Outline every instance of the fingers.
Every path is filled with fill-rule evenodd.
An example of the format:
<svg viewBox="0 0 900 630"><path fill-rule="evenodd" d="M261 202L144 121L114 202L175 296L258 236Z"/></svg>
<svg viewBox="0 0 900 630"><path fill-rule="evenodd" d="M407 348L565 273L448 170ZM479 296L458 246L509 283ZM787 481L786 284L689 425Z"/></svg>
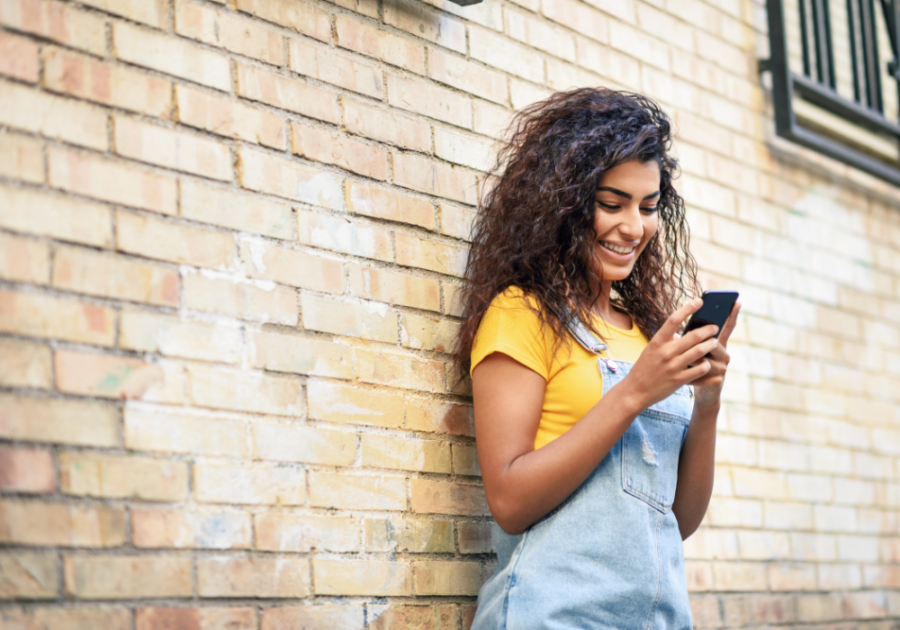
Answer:
<svg viewBox="0 0 900 630"><path fill-rule="evenodd" d="M736 326L738 314L741 308L741 304L737 301L733 307L728 319L723 327L722 332L719 336L720 343L725 346Z"/></svg>
<svg viewBox="0 0 900 630"><path fill-rule="evenodd" d="M669 316L656 334L666 341L671 340L677 331L688 317L699 309L702 305L702 300L697 297L684 305Z"/></svg>
<svg viewBox="0 0 900 630"><path fill-rule="evenodd" d="M712 366L708 359L704 358L695 365L687 369L682 375L685 384L689 384L696 380L706 376L710 371Z"/></svg>
<svg viewBox="0 0 900 630"><path fill-rule="evenodd" d="M709 325L695 329L679 338L674 342L673 349L676 354L682 354L686 352L691 348L713 337L718 329L715 325Z"/></svg>
<svg viewBox="0 0 900 630"><path fill-rule="evenodd" d="M705 358L707 354L711 353L719 347L719 341L713 337L700 343L688 348L680 357L680 362L682 366L688 366L698 364L701 358Z"/></svg>

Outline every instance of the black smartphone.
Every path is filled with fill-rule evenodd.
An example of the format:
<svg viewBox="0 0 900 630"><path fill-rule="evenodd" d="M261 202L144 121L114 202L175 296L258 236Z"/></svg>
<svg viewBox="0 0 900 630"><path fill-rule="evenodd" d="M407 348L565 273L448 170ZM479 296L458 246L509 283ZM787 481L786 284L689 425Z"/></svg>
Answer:
<svg viewBox="0 0 900 630"><path fill-rule="evenodd" d="M694 329L713 324L720 330L713 336L718 337L730 314L739 294L734 291L705 291L702 296L703 304L700 309L693 314L684 329L684 334Z"/></svg>

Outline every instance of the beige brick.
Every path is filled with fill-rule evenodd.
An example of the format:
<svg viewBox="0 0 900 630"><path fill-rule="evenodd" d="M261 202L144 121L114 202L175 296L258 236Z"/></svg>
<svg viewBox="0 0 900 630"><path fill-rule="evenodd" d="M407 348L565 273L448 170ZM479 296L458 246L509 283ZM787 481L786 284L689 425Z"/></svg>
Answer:
<svg viewBox="0 0 900 630"><path fill-rule="evenodd" d="M3 131L0 135L0 176L35 183L40 183L44 181L44 162L42 154L42 142L22 134Z"/></svg>
<svg viewBox="0 0 900 630"><path fill-rule="evenodd" d="M456 317L462 317L463 309L462 297L461 293L462 285L448 280L442 280L442 289L444 305L443 309L444 313Z"/></svg>
<svg viewBox="0 0 900 630"><path fill-rule="evenodd" d="M821 590L853 590L860 589L862 585L862 577L859 565L853 564L818 564L818 588Z"/></svg>
<svg viewBox="0 0 900 630"><path fill-rule="evenodd" d="M427 121L399 114L393 110L364 103L345 97L343 101L344 109L344 123L346 131L400 147L423 152L431 152L431 127Z"/></svg>
<svg viewBox="0 0 900 630"><path fill-rule="evenodd" d="M304 329L391 343L395 343L398 339L397 328L397 312L387 311L387 306L371 303L337 301L333 299L303 293L301 297L302 321Z"/></svg>
<svg viewBox="0 0 900 630"><path fill-rule="evenodd" d="M58 562L56 554L13 551L0 553L0 600L23 599L52 599L58 595Z"/></svg>
<svg viewBox="0 0 900 630"><path fill-rule="evenodd" d="M181 39L121 22L116 22L113 27L113 44L117 57L124 61L155 70L224 91L230 91L231 81L229 62L227 58Z"/></svg>
<svg viewBox="0 0 900 630"><path fill-rule="evenodd" d="M470 54L472 58L536 83L544 83L544 61L540 54L533 49L514 42L496 33L486 29L474 26L469 26L469 40Z"/></svg>
<svg viewBox="0 0 900 630"><path fill-rule="evenodd" d="M524 13L506 9L505 14L505 31L511 37L527 45L531 48L540 50L574 63L576 57L576 46L574 37L565 30L538 19L533 18ZM615 28L621 28L620 24Z"/></svg>
<svg viewBox="0 0 900 630"><path fill-rule="evenodd" d="M401 318L401 341L403 346L411 348L428 350L447 353L452 350L459 328L459 324L453 321L447 320L432 316L426 316L408 313L402 313Z"/></svg>
<svg viewBox="0 0 900 630"><path fill-rule="evenodd" d="M180 185L181 193L181 215L185 218L230 228L240 231L255 233L282 239L292 239L294 219L290 206L261 198L256 195L248 195L226 189L209 186L196 181L182 180Z"/></svg>
<svg viewBox="0 0 900 630"><path fill-rule="evenodd" d="M484 521L459 521L457 525L460 552L464 554L477 554L494 552L494 544L492 538L492 523Z"/></svg>
<svg viewBox="0 0 900 630"><path fill-rule="evenodd" d="M766 563L750 563L734 562L732 563L716 563L712 566L716 590L723 591L759 591L767 589Z"/></svg>
<svg viewBox="0 0 900 630"><path fill-rule="evenodd" d="M49 247L47 243L33 239L23 238L5 234L0 234L0 250L3 254L0 258L0 278L20 282L27 282L33 284L45 284L49 283L50 260Z"/></svg>
<svg viewBox="0 0 900 630"><path fill-rule="evenodd" d="M170 364L150 363L134 358L111 355L64 350L57 350L54 354L54 368L56 385L59 391L89 396L168 402L181 402L183 382L179 369Z"/></svg>
<svg viewBox="0 0 900 630"><path fill-rule="evenodd" d="M407 505L406 492L406 481L404 477L385 475L353 475L345 473L335 473L311 471L310 476L310 506L358 510L405 510Z"/></svg>
<svg viewBox="0 0 900 630"><path fill-rule="evenodd" d="M108 148L107 127L107 113L97 106L53 95L0 79L0 124L23 130L40 134L44 136L103 151Z"/></svg>
<svg viewBox="0 0 900 630"><path fill-rule="evenodd" d="M187 511L139 508L131 510L132 541L136 547L178 549L188 548L243 549L250 548L252 540L250 515L242 512L226 510L195 510Z"/></svg>
<svg viewBox="0 0 900 630"><path fill-rule="evenodd" d="M0 22L14 29L33 34L99 55L106 54L106 23L104 18L94 13L90 13L62 2L38 0L8 0L0 5Z"/></svg>
<svg viewBox="0 0 900 630"><path fill-rule="evenodd" d="M249 334L250 359L252 366L267 370L347 379L352 376L350 349L327 341L263 331Z"/></svg>
<svg viewBox="0 0 900 630"><path fill-rule="evenodd" d="M447 161L483 171L489 171L493 165L494 159L494 147L492 142L470 134L466 134L442 127L435 127L435 155Z"/></svg>
<svg viewBox="0 0 900 630"><path fill-rule="evenodd" d="M339 383L316 379L307 381L308 413L310 419L342 423L363 424L392 428L402 426L404 418L404 401L393 392L360 389Z"/></svg>
<svg viewBox="0 0 900 630"><path fill-rule="evenodd" d="M299 628L340 628L344 630L363 630L364 624L364 611L362 605L348 605L344 603L335 605L317 605L283 606L263 608L261 630L289 630Z"/></svg>
<svg viewBox="0 0 900 630"><path fill-rule="evenodd" d="M177 210L177 185L175 179L117 161L61 149L50 148L48 152L49 181L52 187L97 199L167 214L175 214Z"/></svg>
<svg viewBox="0 0 900 630"><path fill-rule="evenodd" d="M303 244L339 252L388 262L393 261L393 255L390 232L379 226L367 224L337 216L329 216L310 211L298 210L297 215L299 241Z"/></svg>
<svg viewBox="0 0 900 630"><path fill-rule="evenodd" d="M464 273L467 253L466 249L455 244L424 240L411 234L397 233L395 237L397 264L421 268L437 272L461 277Z"/></svg>
<svg viewBox="0 0 900 630"><path fill-rule="evenodd" d="M3 31L0 35L0 75L31 83L36 83L39 75L39 69L38 48L37 44L27 38Z"/></svg>
<svg viewBox="0 0 900 630"><path fill-rule="evenodd" d="M119 329L119 344L121 348L149 352L156 352L170 356L236 364L240 357L242 342L241 331L237 326L221 323L210 324L185 320L170 316L138 311L122 311Z"/></svg>
<svg viewBox="0 0 900 630"><path fill-rule="evenodd" d="M153 556L106 556L70 556L64 558L65 592L67 596L79 599L125 599L183 597L191 595L191 561L189 557Z"/></svg>
<svg viewBox="0 0 900 630"><path fill-rule="evenodd" d="M735 468L732 472L734 483L735 495L742 497L776 499L786 499L785 475L783 473L754 469Z"/></svg>
<svg viewBox="0 0 900 630"><path fill-rule="evenodd" d="M118 446L118 423L115 409L107 405L89 402L16 397L10 394L0 395L0 435L8 439L70 444L104 446Z"/></svg>
<svg viewBox="0 0 900 630"><path fill-rule="evenodd" d="M368 64L361 63L356 59L304 41L292 39L288 45L291 71L303 75L381 100L384 95L384 84L381 70Z"/></svg>
<svg viewBox="0 0 900 630"><path fill-rule="evenodd" d="M453 474L472 476L481 476L477 451L474 444L468 444L452 443L452 458Z"/></svg>
<svg viewBox="0 0 900 630"><path fill-rule="evenodd" d="M377 0L335 0L333 4L369 17L376 18L378 17L378 8L379 6Z"/></svg>
<svg viewBox="0 0 900 630"><path fill-rule="evenodd" d="M380 269L351 263L349 270L350 290L353 295L382 302L435 311L440 311L440 286L436 279L399 273L386 269Z"/></svg>
<svg viewBox="0 0 900 630"><path fill-rule="evenodd" d="M363 524L367 551L384 552L404 551L414 553L453 553L454 546L452 521L423 518L404 517L399 519L390 519L376 518L366 519Z"/></svg>
<svg viewBox="0 0 900 630"><path fill-rule="evenodd" d="M331 20L329 14L311 5L295 3L290 0L237 0L236 5L237 9L251 14L264 20L269 21L323 41L331 41Z"/></svg>
<svg viewBox="0 0 900 630"><path fill-rule="evenodd" d="M196 406L279 415L298 416L302 414L304 406L301 384L298 378L196 365L187 366L189 400Z"/></svg>
<svg viewBox="0 0 900 630"><path fill-rule="evenodd" d="M106 308L37 294L0 291L0 331L37 337L62 339L102 345L112 345L115 333L114 312Z"/></svg>
<svg viewBox="0 0 900 630"><path fill-rule="evenodd" d="M5 209L0 218L0 226L13 230L30 233L103 247L109 247L112 242L112 226L110 209L100 204L65 198L60 195L34 191L29 189L0 186L0 205Z"/></svg>
<svg viewBox="0 0 900 630"><path fill-rule="evenodd" d="M150 76L123 66L101 62L91 57L58 48L51 48L44 51L43 58L45 85L51 90L98 103L109 105L157 117L167 117L172 109L171 83L158 77Z"/></svg>
<svg viewBox="0 0 900 630"><path fill-rule="evenodd" d="M320 206L334 210L342 210L342 193L340 181L334 174L293 161L274 157L261 152L241 147L238 152L241 185L245 188L303 202L312 205Z"/></svg>
<svg viewBox="0 0 900 630"><path fill-rule="evenodd" d="M190 411L175 410L168 407L148 407L129 405L124 409L124 438L126 448L138 451L159 451L211 456L246 457L248 452L245 421L229 416Z"/></svg>
<svg viewBox="0 0 900 630"><path fill-rule="evenodd" d="M317 595L359 595L382 596L407 596L412 594L409 563L371 560L344 560L316 558L313 563L315 590Z"/></svg>
<svg viewBox="0 0 900 630"><path fill-rule="evenodd" d="M3 358L0 368L0 384L10 387L28 387L45 389L50 387L51 373L51 356L49 347L45 345L11 339L0 339L0 354Z"/></svg>
<svg viewBox="0 0 900 630"><path fill-rule="evenodd" d="M384 61L389 64L403 68L424 75L425 61L425 55L424 46L414 41L377 28L346 15L338 14L335 23L338 46Z"/></svg>
<svg viewBox="0 0 900 630"><path fill-rule="evenodd" d="M349 210L354 213L382 219L386 219L416 225L431 230L435 228L435 214L431 201L356 182L346 181L345 186L346 202Z"/></svg>
<svg viewBox="0 0 900 630"><path fill-rule="evenodd" d="M472 227L476 214L475 209L468 207L441 201L439 205L441 216L441 233L450 236L461 239L466 241L470 241Z"/></svg>
<svg viewBox="0 0 900 630"><path fill-rule="evenodd" d="M186 499L188 471L186 464L131 456L127 457L84 454L79 452L64 452L59 455L60 481L61 490L68 495L112 498L134 498L144 500L179 501Z"/></svg>
<svg viewBox="0 0 900 630"><path fill-rule="evenodd" d="M474 429L472 407L467 405L421 399L411 399L407 405L406 428L411 430L442 433L474 437Z"/></svg>
<svg viewBox="0 0 900 630"><path fill-rule="evenodd" d="M335 552L345 552L358 550L359 545L359 525L354 519L342 516L329 516L297 514L285 512L262 512L254 515L254 530L256 534L255 549L283 552L308 552L312 550Z"/></svg>
<svg viewBox="0 0 900 630"><path fill-rule="evenodd" d="M264 463L241 465L234 465L223 463L201 462L194 465L193 489L196 501L203 503L255 504L301 505L306 501L305 472L301 469Z"/></svg>
<svg viewBox="0 0 900 630"><path fill-rule="evenodd" d="M470 596L477 595L479 588L489 575L482 563L472 562L446 561L415 561L413 565L413 572L414 590L417 595L433 595Z"/></svg>
<svg viewBox="0 0 900 630"><path fill-rule="evenodd" d="M53 286L61 289L105 297L172 306L178 304L178 273L172 269L138 262L120 255L101 253L79 248L67 247L57 249L53 267Z"/></svg>
<svg viewBox="0 0 900 630"><path fill-rule="evenodd" d="M176 263L203 267L224 268L231 264L235 256L235 244L232 236L225 234L167 222L120 211L116 213L116 237L118 250L145 257L158 259Z"/></svg>
<svg viewBox="0 0 900 630"><path fill-rule="evenodd" d="M163 0L87 0L83 3L110 13L121 16L159 28L164 26L168 18L168 4Z"/></svg>
<svg viewBox="0 0 900 630"><path fill-rule="evenodd" d="M513 109L519 110L550 97L553 93L553 89L546 89L532 83L513 78L510 81L510 98ZM592 80L588 83L593 83L596 81Z"/></svg>
<svg viewBox="0 0 900 630"><path fill-rule="evenodd" d="M125 541L125 517L123 508L113 507L108 508L70 505L59 503L45 503L33 500L16 501L10 500L0 500L0 542L32 546L101 547L120 547Z"/></svg>
<svg viewBox="0 0 900 630"><path fill-rule="evenodd" d="M462 22L441 13L434 12L425 8L419 4L415 4L404 0L384 6L384 19L386 23L406 31L412 34L464 54L466 50L466 28Z"/></svg>
<svg viewBox="0 0 900 630"><path fill-rule="evenodd" d="M190 309L217 313L237 318L276 323L293 326L297 323L298 310L295 290L269 283L251 283L241 279L193 274L189 274L184 277L185 306Z"/></svg>
<svg viewBox="0 0 900 630"><path fill-rule="evenodd" d="M389 630L395 628L420 628L424 629L451 628L458 628L459 616L456 605L452 604L439 605L435 606L415 605L389 604L381 611L379 616L369 627L373 630ZM462 627L468 629L471 623Z"/></svg>
<svg viewBox="0 0 900 630"><path fill-rule="evenodd" d="M387 78L388 100L390 105L461 127L472 128L472 120L471 99L456 92L438 86L428 81L417 78L388 73Z"/></svg>
<svg viewBox="0 0 900 630"><path fill-rule="evenodd" d="M476 174L456 168L420 155L402 153L393 153L394 180L397 185L440 197L474 205L477 200Z"/></svg>
<svg viewBox="0 0 900 630"><path fill-rule="evenodd" d="M512 113L509 109L484 101L476 100L473 101L473 130L477 133L490 137L501 138L509 125Z"/></svg>
<svg viewBox="0 0 900 630"><path fill-rule="evenodd" d="M337 94L316 86L310 85L296 78L240 63L237 67L237 94L245 98L316 119L339 125L341 117Z"/></svg>
<svg viewBox="0 0 900 630"><path fill-rule="evenodd" d="M467 61L461 57L446 53L434 47L429 47L427 75L437 81L469 93L506 106L509 102L508 82L505 75L489 69L479 64Z"/></svg>
<svg viewBox="0 0 900 630"><path fill-rule="evenodd" d="M606 16L590 7L572 0L557 0L551 3L547 3L541 8L544 16L562 25L572 29L602 43L608 43L609 20ZM662 37L665 33L657 33Z"/></svg>
<svg viewBox="0 0 900 630"><path fill-rule="evenodd" d="M30 630L78 630L84 628L102 628L110 630L130 630L132 616L130 610L123 608L94 608L65 606L67 607L40 607L25 609L5 609L2 619L4 623L9 622L12 628L26 628Z"/></svg>
<svg viewBox="0 0 900 630"><path fill-rule="evenodd" d="M448 442L429 440L428 441L377 434L363 434L361 443L362 447L362 465L367 467L406 470L418 472L451 473L450 446Z"/></svg>
<svg viewBox="0 0 900 630"><path fill-rule="evenodd" d="M176 607L168 608L161 608L139 607L135 609L135 630L156 630L160 628L188 628L192 630L214 630L225 627L229 630L257 630L257 613L253 607L219 607L203 606L195 608Z"/></svg>
<svg viewBox="0 0 900 630"><path fill-rule="evenodd" d="M255 459L337 466L348 466L356 460L357 438L355 433L315 427L261 423L255 423L252 427L253 453Z"/></svg>
<svg viewBox="0 0 900 630"><path fill-rule="evenodd" d="M333 130L291 122L291 149L294 154L307 159L333 165L375 179L383 180L387 178L387 151L381 147L358 141Z"/></svg>
<svg viewBox="0 0 900 630"><path fill-rule="evenodd" d="M184 86L176 86L179 119L182 123L210 131L219 135L240 139L284 150L286 146L283 120L276 115ZM226 176L218 179L230 179L230 173Z"/></svg>
<svg viewBox="0 0 900 630"><path fill-rule="evenodd" d="M197 590L200 597L242 597L265 598L305 597L310 593L309 574L309 564L307 559L265 556L242 558L202 558L197 560Z"/></svg>
<svg viewBox="0 0 900 630"><path fill-rule="evenodd" d="M272 30L260 27L257 23L231 15L227 12L218 10L185 0L178 0L175 9L175 29L178 34L221 48L279 66L284 64L283 39L280 34Z"/></svg>
<svg viewBox="0 0 900 630"><path fill-rule="evenodd" d="M52 453L45 449L19 448L8 446L0 446L0 492L44 493L56 491L56 484Z"/></svg>
<svg viewBox="0 0 900 630"><path fill-rule="evenodd" d="M435 481L423 479L412 479L410 483L412 511L418 513L429 513L477 516L485 516L490 514L483 489L480 485L465 484L454 482Z"/></svg>
<svg viewBox="0 0 900 630"><path fill-rule="evenodd" d="M121 155L140 161L216 179L230 181L232 177L232 159L230 150L224 145L189 133L178 132L159 126L145 123L123 116L115 116L114 121L116 151Z"/></svg>

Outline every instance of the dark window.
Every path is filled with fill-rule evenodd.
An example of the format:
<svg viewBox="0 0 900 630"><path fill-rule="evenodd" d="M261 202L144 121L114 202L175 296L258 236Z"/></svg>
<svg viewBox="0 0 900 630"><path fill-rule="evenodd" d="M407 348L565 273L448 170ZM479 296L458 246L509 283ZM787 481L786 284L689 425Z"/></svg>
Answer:
<svg viewBox="0 0 900 630"><path fill-rule="evenodd" d="M898 65L898 0L767 0L770 58L761 62L760 71L770 70L776 129L779 135L889 181L900 186L900 69Z"/></svg>

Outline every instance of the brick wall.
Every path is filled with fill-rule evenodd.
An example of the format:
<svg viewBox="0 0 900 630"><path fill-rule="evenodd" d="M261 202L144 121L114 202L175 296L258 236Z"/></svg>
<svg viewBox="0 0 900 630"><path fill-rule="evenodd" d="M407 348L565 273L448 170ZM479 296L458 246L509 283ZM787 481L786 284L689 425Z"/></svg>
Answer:
<svg viewBox="0 0 900 630"><path fill-rule="evenodd" d="M738 287L745 304L720 429L715 495L704 526L685 546L697 627L896 628L900 601L900 191L773 137L770 105L756 75L755 58L765 47L764 5L748 0L490 0L466 9L438 0L79 0L0 0L0 544L0 629L75 629L467 628L474 610L474 595L493 565L466 391L450 391L446 351L455 333L466 237L493 142L514 110L568 86L600 84L638 90L659 99L676 119L694 244L708 288Z"/></svg>

